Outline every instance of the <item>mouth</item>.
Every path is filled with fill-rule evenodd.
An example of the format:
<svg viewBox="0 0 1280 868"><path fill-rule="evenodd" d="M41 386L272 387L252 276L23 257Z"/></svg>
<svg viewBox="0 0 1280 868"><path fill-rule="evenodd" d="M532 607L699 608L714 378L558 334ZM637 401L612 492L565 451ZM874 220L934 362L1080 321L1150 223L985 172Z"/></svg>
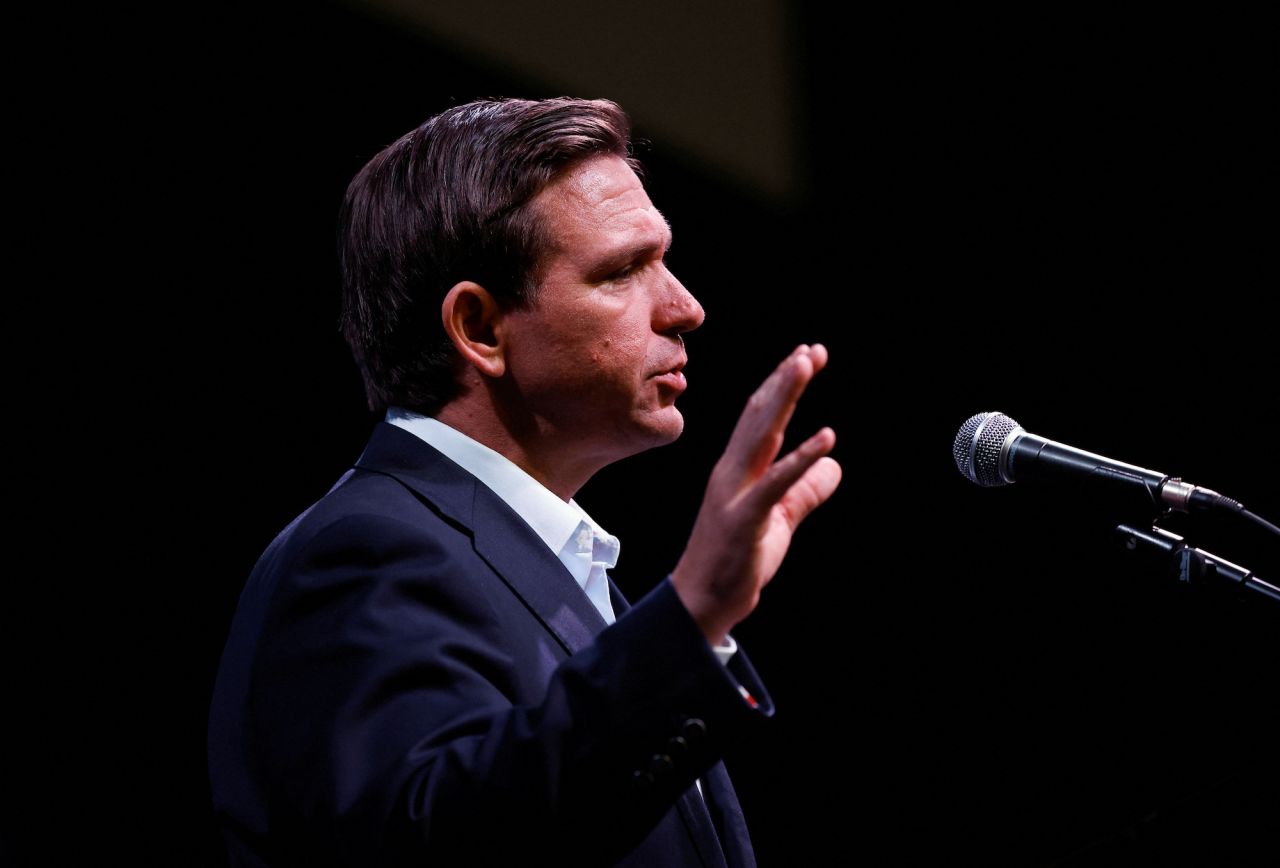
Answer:
<svg viewBox="0 0 1280 868"><path fill-rule="evenodd" d="M687 358L682 358L673 366L652 375L652 379L656 380L659 385L679 392L687 388L687 381L683 373L683 369L687 363Z"/></svg>

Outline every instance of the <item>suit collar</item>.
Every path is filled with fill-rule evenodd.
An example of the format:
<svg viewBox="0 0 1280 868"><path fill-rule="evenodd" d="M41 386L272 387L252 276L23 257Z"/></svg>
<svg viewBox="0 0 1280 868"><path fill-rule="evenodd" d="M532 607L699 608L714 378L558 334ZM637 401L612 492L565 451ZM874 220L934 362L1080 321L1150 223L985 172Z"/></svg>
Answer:
<svg viewBox="0 0 1280 868"><path fill-rule="evenodd" d="M389 475L408 487L441 515L470 532L476 553L488 563L507 586L525 603L570 654L585 648L607 624L568 571L537 534L506 503L467 471L413 434L385 422L378 423L356 468Z"/></svg>

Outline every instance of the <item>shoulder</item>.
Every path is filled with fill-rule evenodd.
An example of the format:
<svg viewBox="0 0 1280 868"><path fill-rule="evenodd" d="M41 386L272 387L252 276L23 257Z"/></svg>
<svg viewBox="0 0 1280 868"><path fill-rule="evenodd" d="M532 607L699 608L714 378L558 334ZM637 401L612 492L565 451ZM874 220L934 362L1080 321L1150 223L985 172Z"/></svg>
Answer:
<svg viewBox="0 0 1280 868"><path fill-rule="evenodd" d="M295 554L310 551L328 551L350 547L394 550L410 542L448 546L470 540L472 530L457 518L455 511L443 509L430 490L409 484L392 474L357 467L345 474L331 490L287 527L273 544Z"/></svg>
<svg viewBox="0 0 1280 868"><path fill-rule="evenodd" d="M470 529L440 510L429 498L390 474L356 468L344 475L330 491L293 521L273 540L256 564L241 597L241 606L258 610L267 620L290 619L313 608L323 598L325 608L368 605L431 587L448 586L456 576L476 573L476 559Z"/></svg>
<svg viewBox="0 0 1280 868"><path fill-rule="evenodd" d="M342 476L326 494L289 524L270 545L263 558L290 561L307 552L355 546L359 547L397 545L409 540L450 542L469 537L470 531L451 502L460 500L457 481L449 488L441 487L439 492L420 475L414 479L373 466L358 465Z"/></svg>

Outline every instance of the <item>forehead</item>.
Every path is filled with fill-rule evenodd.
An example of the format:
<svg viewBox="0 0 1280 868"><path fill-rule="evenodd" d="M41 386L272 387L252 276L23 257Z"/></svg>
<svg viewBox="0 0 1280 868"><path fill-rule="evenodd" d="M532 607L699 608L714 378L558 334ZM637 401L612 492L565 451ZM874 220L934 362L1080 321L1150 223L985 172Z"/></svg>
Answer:
<svg viewBox="0 0 1280 868"><path fill-rule="evenodd" d="M671 231L666 220L652 203L637 176L621 157L610 155L592 158L575 166L557 178L535 197L533 205L547 222L548 237L557 253L572 255L578 253L587 256L603 253L613 246L652 246L664 249L670 244Z"/></svg>

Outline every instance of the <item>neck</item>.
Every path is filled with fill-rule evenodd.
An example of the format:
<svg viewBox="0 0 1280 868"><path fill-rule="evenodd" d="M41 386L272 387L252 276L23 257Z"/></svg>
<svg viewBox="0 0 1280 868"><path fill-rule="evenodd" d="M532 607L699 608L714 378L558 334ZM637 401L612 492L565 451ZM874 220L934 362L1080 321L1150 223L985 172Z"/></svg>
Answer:
<svg viewBox="0 0 1280 868"><path fill-rule="evenodd" d="M486 403L456 399L435 414L438 420L504 456L550 491L567 502L597 471L611 462L597 458L556 436L556 431L542 420L494 412Z"/></svg>

